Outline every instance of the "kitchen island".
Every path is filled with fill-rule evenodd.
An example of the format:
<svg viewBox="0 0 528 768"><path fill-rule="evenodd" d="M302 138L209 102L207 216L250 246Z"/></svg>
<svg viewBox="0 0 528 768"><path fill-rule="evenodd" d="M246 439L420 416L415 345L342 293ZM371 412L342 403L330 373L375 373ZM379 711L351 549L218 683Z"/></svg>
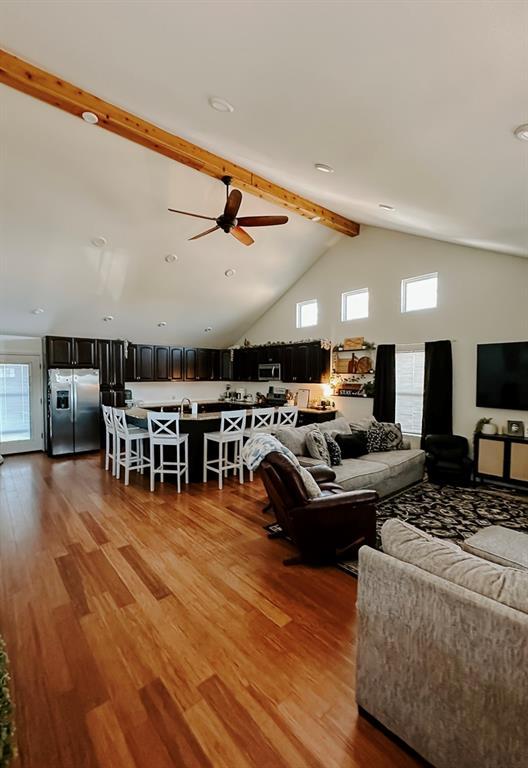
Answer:
<svg viewBox="0 0 528 768"><path fill-rule="evenodd" d="M247 403L230 403L216 401L218 406L218 410L199 413L194 416L186 412L180 416L180 432L188 434L189 454L189 478L191 482L201 482L203 478L203 437L205 433L219 431L221 422L221 410L232 410L236 408L248 410L257 406ZM169 408L159 403L145 407L134 407L127 410L127 421L144 429L148 429L148 411L160 411L179 410L177 403L171 402ZM311 421L318 420L330 420L335 418L336 408L323 410L306 408L308 409L299 409L299 422L302 413ZM215 401L207 401L209 405L213 405ZM250 421L248 417L247 426L249 427ZM172 460L167 453L167 460ZM172 479L173 475L166 476Z"/></svg>

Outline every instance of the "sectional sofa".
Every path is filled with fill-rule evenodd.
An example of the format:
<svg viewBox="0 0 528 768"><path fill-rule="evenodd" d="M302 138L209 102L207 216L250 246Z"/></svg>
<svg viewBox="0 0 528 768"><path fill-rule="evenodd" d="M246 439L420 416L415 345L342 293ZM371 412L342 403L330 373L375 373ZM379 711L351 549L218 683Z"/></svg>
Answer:
<svg viewBox="0 0 528 768"><path fill-rule="evenodd" d="M343 459L342 464L332 467L336 474L336 480L345 490L370 489L376 490L381 498L422 480L424 472L425 454L424 450L411 448L407 443L403 449L365 454L356 459ZM341 416L334 420L304 427L284 427L276 430L276 437L298 457L301 465L308 466L322 463L319 459L311 458L308 452L306 441L307 432L315 428L328 432L333 436L338 433L349 433L357 429L363 429L369 424L351 423Z"/></svg>

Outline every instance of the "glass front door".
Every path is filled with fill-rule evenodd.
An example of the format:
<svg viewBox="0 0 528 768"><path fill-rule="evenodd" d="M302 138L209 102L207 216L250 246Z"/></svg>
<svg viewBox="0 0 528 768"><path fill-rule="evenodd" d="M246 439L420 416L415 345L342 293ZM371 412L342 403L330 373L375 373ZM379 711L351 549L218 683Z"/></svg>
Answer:
<svg viewBox="0 0 528 768"><path fill-rule="evenodd" d="M9 454L28 451L40 450L42 446L42 415L40 361L38 357L30 356L19 357L8 356L0 358L0 454Z"/></svg>

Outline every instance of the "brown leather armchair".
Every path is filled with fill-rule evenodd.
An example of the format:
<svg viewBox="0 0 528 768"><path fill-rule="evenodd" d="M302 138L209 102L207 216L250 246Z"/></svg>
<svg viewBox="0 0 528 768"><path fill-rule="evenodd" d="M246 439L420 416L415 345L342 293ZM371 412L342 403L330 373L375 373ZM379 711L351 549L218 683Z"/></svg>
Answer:
<svg viewBox="0 0 528 768"><path fill-rule="evenodd" d="M330 482L319 482L322 495L313 499L309 499L299 472L285 456L278 452L271 452L261 464L263 482L276 517L285 535L289 537L301 553L299 557L285 560L285 565L303 562L310 564L319 564L333 561L365 543L375 548L376 542L376 508L377 492L369 490L345 492L338 484Z"/></svg>

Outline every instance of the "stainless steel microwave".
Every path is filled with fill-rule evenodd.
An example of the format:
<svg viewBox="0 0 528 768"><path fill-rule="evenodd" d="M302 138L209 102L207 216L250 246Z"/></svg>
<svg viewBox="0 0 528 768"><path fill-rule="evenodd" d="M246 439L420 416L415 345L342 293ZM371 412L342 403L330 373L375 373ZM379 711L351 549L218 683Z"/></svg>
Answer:
<svg viewBox="0 0 528 768"><path fill-rule="evenodd" d="M281 380L281 365L277 363L262 363L258 365L258 381L277 381Z"/></svg>

